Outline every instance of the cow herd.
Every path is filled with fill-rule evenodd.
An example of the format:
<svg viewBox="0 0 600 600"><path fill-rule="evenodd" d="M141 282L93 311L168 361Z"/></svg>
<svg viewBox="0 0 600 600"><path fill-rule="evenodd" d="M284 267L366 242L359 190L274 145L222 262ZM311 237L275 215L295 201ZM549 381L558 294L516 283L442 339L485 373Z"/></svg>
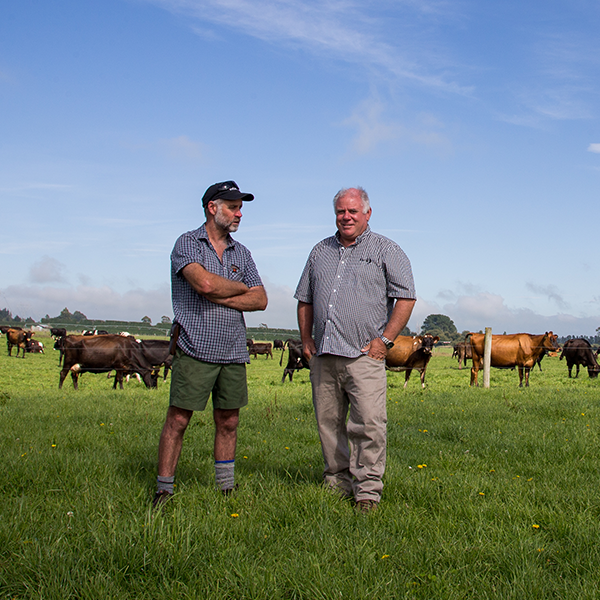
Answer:
<svg viewBox="0 0 600 600"><path fill-rule="evenodd" d="M84 332L80 335L68 335L64 328L53 328L49 331L55 340L54 348L60 351L59 363L62 367L59 382L60 389L67 376L71 375L74 387L78 390L78 378L81 373L115 373L113 388L118 384L123 390L123 379L135 374L149 388L156 387L160 369L164 367L165 380L171 366L172 358L167 340L140 340L125 332L114 334L103 332ZM543 357L551 353L555 356L561 349L553 332L537 335L525 334L493 335L491 347L491 367L518 369L520 387L529 385L529 373L537 364L540 370ZM439 342L439 337L427 334L415 336L397 336L386 358L386 370L405 372L405 389L413 370L419 371L421 386L425 388L425 374L435 344ZM284 350L288 350L287 363L283 371L282 384L288 377L291 384L295 371L310 367L302 353L301 340L290 338L284 341L260 342L247 339L248 354L256 359L261 354L273 358L273 349L282 350L279 366L283 366ZM586 367L590 377L595 378L600 372L600 366L597 361L598 354L586 339L570 339L563 345L560 360L565 358L570 378L575 365L577 378L581 367ZM452 357L458 359L460 370L470 359L472 363L470 385L478 386L478 372L483 368L484 338L483 333L469 333L463 342L454 345ZM33 334L18 327L1 326L0 331L6 335L9 357L14 347L25 358L25 353L44 353L43 343L33 339Z"/></svg>

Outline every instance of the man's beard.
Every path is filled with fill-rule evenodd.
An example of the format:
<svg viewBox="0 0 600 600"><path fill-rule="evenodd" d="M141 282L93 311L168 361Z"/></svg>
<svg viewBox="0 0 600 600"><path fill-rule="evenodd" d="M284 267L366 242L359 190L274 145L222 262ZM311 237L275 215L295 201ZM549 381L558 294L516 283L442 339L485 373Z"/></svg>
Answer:
<svg viewBox="0 0 600 600"><path fill-rule="evenodd" d="M216 225L222 229L230 233L237 231L239 227L239 221L236 221L235 218L228 220L223 216L221 207L219 207L216 214L214 218Z"/></svg>

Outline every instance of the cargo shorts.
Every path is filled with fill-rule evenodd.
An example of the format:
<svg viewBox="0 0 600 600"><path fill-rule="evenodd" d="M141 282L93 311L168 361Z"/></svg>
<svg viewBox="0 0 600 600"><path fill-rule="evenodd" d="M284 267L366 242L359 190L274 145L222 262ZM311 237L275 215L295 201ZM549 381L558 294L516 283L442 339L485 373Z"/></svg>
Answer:
<svg viewBox="0 0 600 600"><path fill-rule="evenodd" d="M245 363L236 363L222 364L203 362L184 353L181 349L177 348L173 361L170 392L170 405L180 408L193 411L203 411L206 407L209 398L212 392L213 409L239 409L248 404L248 393Z"/></svg>

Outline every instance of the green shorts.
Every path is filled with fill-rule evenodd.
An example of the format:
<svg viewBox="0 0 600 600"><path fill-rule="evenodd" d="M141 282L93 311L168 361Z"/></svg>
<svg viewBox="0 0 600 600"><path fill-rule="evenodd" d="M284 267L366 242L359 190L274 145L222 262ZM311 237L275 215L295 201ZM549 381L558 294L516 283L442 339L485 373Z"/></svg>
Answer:
<svg viewBox="0 0 600 600"><path fill-rule="evenodd" d="M248 404L248 395L245 363L220 364L204 362L188 356L178 347L173 360L170 393L170 405L187 410L198 411L204 410L212 391L213 409L238 409Z"/></svg>

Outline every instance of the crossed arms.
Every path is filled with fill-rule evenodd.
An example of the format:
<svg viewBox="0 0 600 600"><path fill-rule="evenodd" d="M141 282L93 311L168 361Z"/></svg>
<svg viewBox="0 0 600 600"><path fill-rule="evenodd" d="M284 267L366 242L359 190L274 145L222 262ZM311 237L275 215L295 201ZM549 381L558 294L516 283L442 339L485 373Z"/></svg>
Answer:
<svg viewBox="0 0 600 600"><path fill-rule="evenodd" d="M266 293L263 286L248 287L244 283L227 279L208 271L198 263L189 263L180 272L196 292L214 303L245 312L265 310L268 302Z"/></svg>

